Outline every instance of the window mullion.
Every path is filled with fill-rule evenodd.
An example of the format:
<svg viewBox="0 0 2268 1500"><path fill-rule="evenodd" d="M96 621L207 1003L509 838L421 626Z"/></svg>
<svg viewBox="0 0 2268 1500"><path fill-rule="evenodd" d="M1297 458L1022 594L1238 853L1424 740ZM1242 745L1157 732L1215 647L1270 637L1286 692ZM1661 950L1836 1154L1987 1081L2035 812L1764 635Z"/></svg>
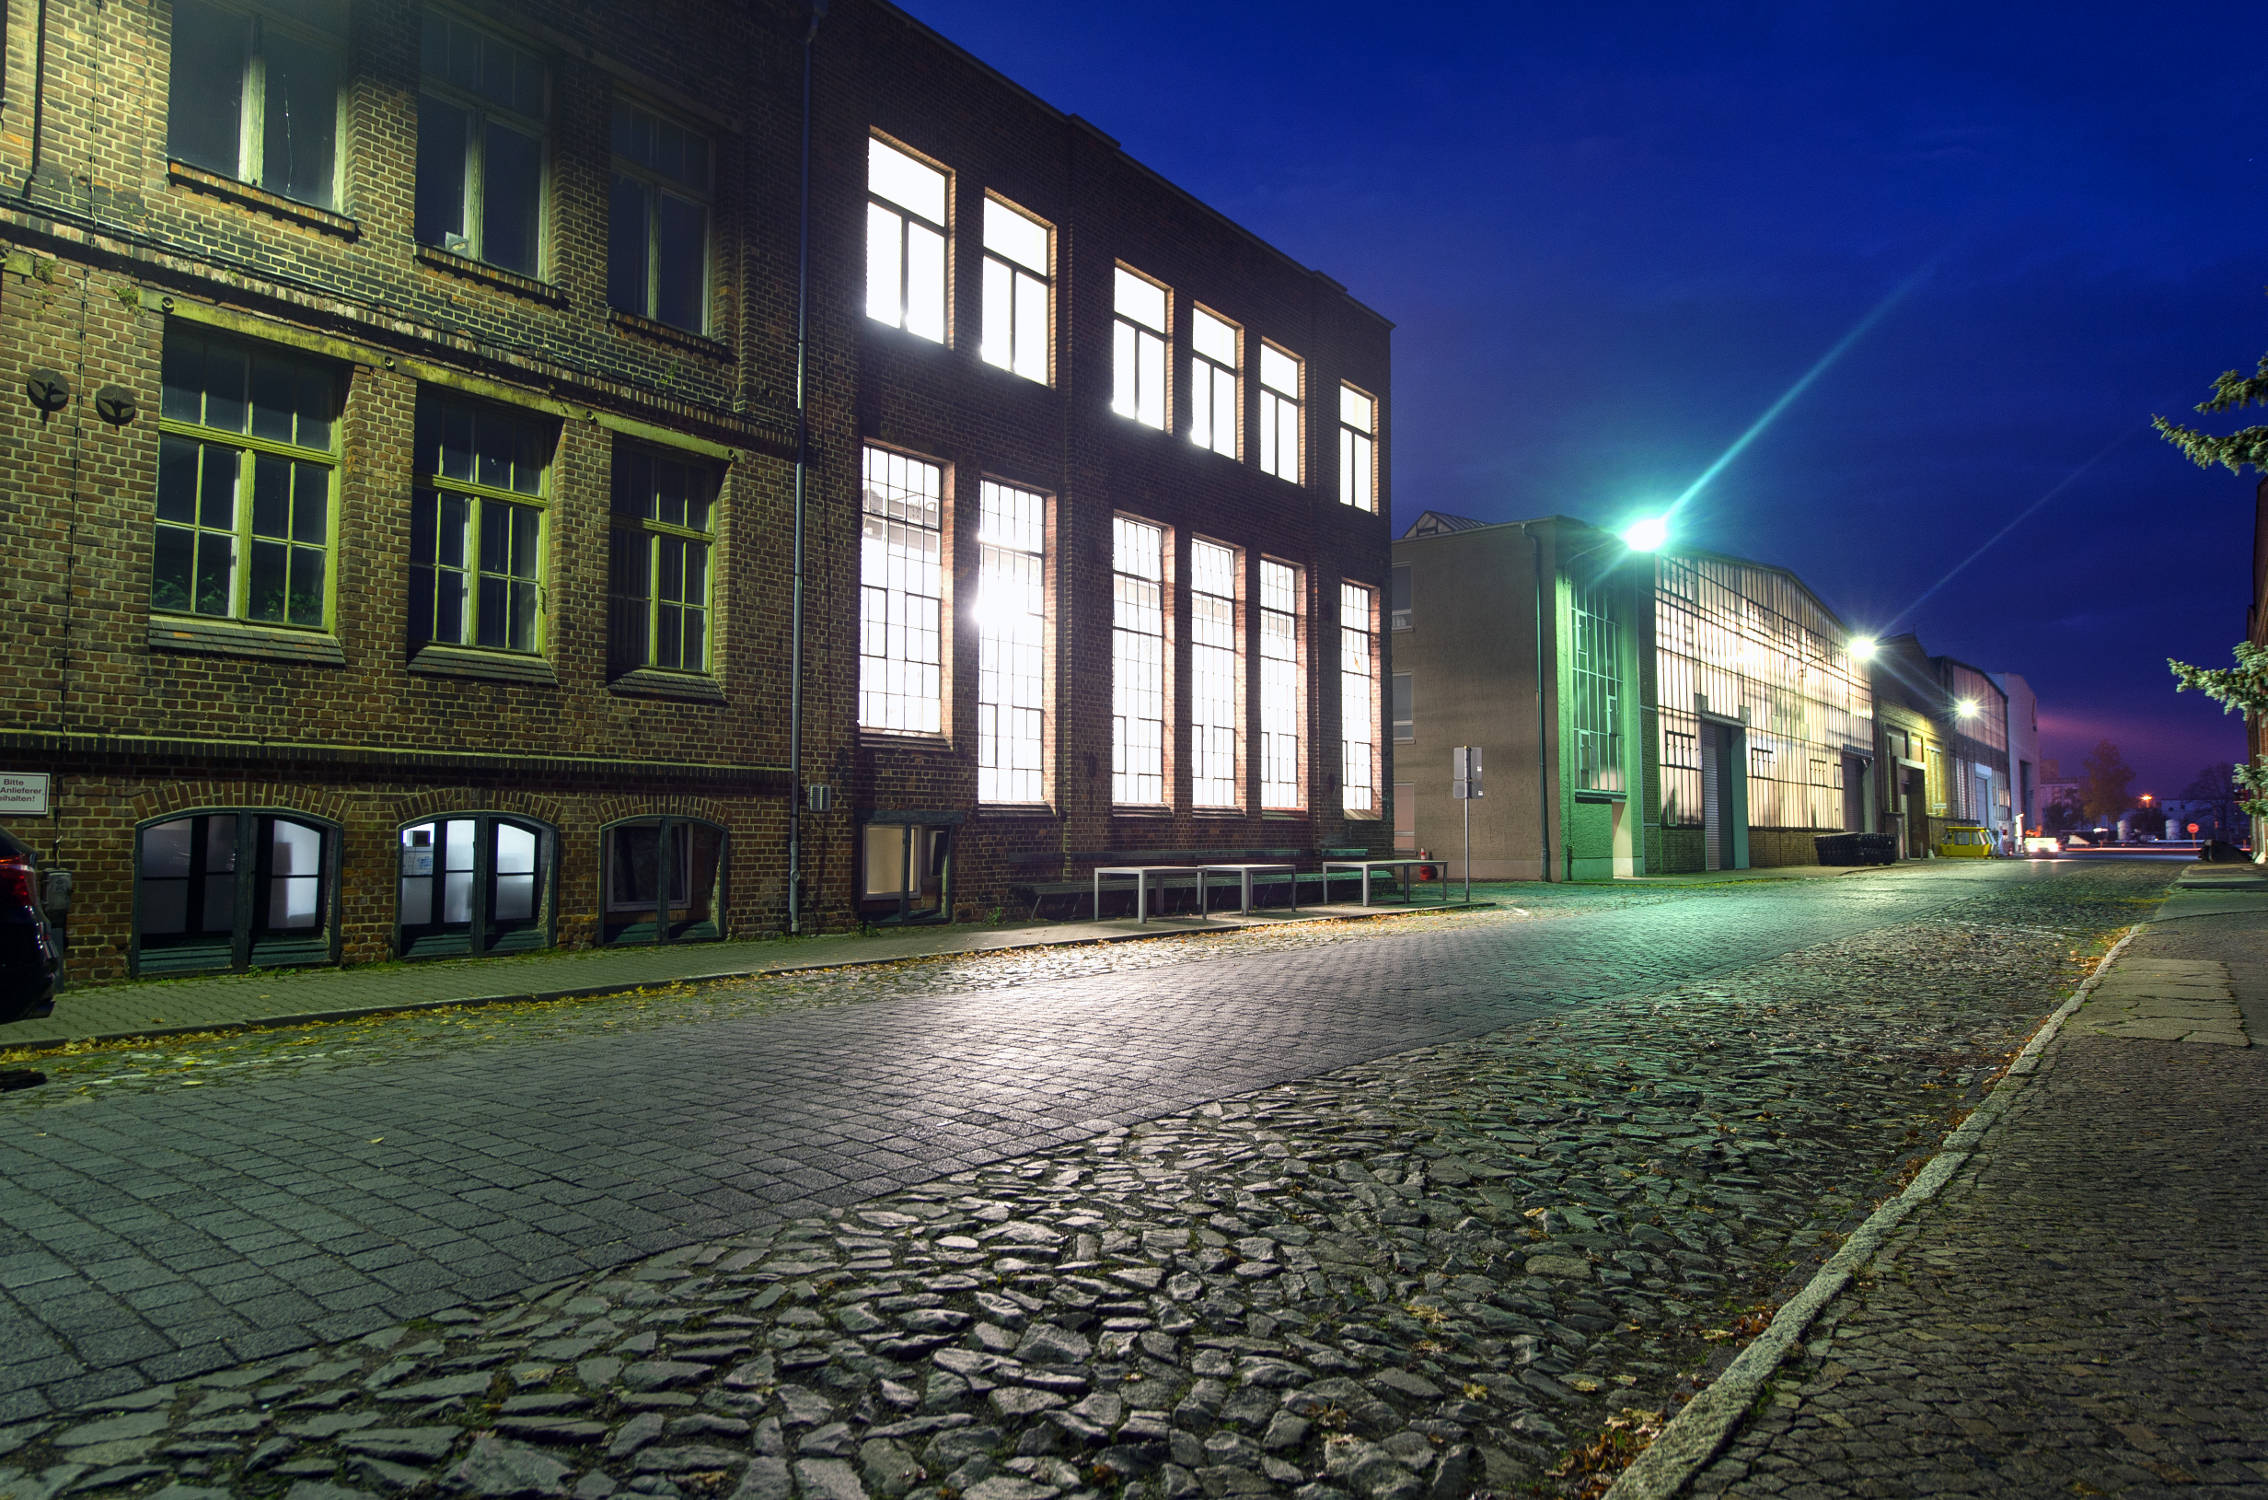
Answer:
<svg viewBox="0 0 2268 1500"><path fill-rule="evenodd" d="M247 52L239 121L240 129L238 161L243 180L264 186L264 150L265 81L264 36L258 17L246 24Z"/></svg>
<svg viewBox="0 0 2268 1500"><path fill-rule="evenodd" d="M660 555L661 551L661 536L649 529L645 537L648 556L646 571L646 609L647 621L642 666L658 666L662 653L660 635L662 612Z"/></svg>
<svg viewBox="0 0 2268 1500"><path fill-rule="evenodd" d="M231 560L229 618L240 621L247 620L252 537L251 532L253 511L248 488L254 481L255 465L245 463L239 457L232 492L231 520L234 555ZM200 522L203 474L200 466Z"/></svg>
<svg viewBox="0 0 2268 1500"><path fill-rule="evenodd" d="M466 108L467 125L465 182L461 221L465 226L469 253L473 259L485 259L485 216L482 210L485 200L484 190L486 129L484 111L475 105Z"/></svg>

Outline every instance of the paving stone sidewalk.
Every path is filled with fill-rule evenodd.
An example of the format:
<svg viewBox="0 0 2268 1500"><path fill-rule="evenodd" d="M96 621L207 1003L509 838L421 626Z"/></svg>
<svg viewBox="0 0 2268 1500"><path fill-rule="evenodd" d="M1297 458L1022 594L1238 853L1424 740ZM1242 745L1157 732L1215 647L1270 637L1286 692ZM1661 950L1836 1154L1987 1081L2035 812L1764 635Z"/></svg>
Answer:
<svg viewBox="0 0 2268 1500"><path fill-rule="evenodd" d="M2075 1011L2005 1115L1934 1203L1912 1214L1860 1278L1823 1316L1746 1427L1689 1488L1703 1497L1950 1494L2057 1495L2268 1494L2268 1115L2268 879L2199 867L2109 970L2095 998Z"/></svg>

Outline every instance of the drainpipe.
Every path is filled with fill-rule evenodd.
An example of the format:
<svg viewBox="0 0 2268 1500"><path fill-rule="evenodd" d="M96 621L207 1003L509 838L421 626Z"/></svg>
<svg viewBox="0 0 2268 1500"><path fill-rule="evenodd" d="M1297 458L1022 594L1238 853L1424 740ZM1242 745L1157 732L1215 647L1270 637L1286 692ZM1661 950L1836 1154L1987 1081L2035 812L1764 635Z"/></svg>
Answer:
<svg viewBox="0 0 2268 1500"><path fill-rule="evenodd" d="M796 444L793 480L789 737L790 795L788 809L787 868L787 924L790 935L800 933L801 816L804 793L802 766L802 714L806 501L809 458L808 389L808 347L812 81L812 53L817 30L826 13L826 0L812 0L807 29L803 40L798 290L795 376Z"/></svg>
<svg viewBox="0 0 2268 1500"><path fill-rule="evenodd" d="M1538 781L1540 856L1539 867L1543 881L1552 881L1552 850L1549 818L1551 786L1548 770L1548 745L1542 626L1542 601L1546 584L1541 543L1531 524L1523 521L1521 528L1531 543L1535 587L1533 632L1538 734Z"/></svg>

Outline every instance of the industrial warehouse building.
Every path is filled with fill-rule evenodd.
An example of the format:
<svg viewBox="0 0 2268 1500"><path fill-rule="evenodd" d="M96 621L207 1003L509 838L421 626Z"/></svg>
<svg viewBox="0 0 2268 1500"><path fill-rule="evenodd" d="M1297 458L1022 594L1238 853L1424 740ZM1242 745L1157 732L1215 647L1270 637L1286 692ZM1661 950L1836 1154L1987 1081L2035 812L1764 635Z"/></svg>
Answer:
<svg viewBox="0 0 2268 1500"><path fill-rule="evenodd" d="M71 979L712 938L991 910L1021 887L1145 851L1384 849L1390 764L1382 688L1391 330L1382 318L887 4L843 0L814 35L801 5L55 1L9 32L0 124L0 338L24 396L0 408L17 469L0 583L20 634L1 676L0 768L25 788L6 825L75 879L66 926ZM800 198L809 56L809 214Z"/></svg>

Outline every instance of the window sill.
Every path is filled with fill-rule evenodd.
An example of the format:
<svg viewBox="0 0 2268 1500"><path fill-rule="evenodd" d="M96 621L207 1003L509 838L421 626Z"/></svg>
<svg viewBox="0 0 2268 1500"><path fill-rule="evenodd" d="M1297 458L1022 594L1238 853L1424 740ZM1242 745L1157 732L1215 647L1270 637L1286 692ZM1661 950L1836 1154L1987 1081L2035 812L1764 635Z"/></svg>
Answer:
<svg viewBox="0 0 2268 1500"><path fill-rule="evenodd" d="M153 615L149 621L147 641L151 650L239 656L343 666L346 656L336 636L327 632L204 617Z"/></svg>
<svg viewBox="0 0 2268 1500"><path fill-rule="evenodd" d="M359 224L352 217L279 195L262 188L176 160L167 161L167 179L174 185L206 194L237 205L352 242L360 238Z"/></svg>
<svg viewBox="0 0 2268 1500"><path fill-rule="evenodd" d="M706 336L617 308L610 308L609 323L619 332L637 336L726 363L733 362L733 352L728 345Z"/></svg>
<svg viewBox="0 0 2268 1500"><path fill-rule="evenodd" d="M1303 809L1264 809L1261 815L1265 820L1296 821L1303 821L1308 819L1310 815L1308 811Z"/></svg>
<svg viewBox="0 0 2268 1500"><path fill-rule="evenodd" d="M1376 810L1363 810L1345 809L1342 814L1348 822L1378 823L1383 821L1383 814Z"/></svg>
<svg viewBox="0 0 2268 1500"><path fill-rule="evenodd" d="M1239 807L1194 807L1191 815L1198 820L1245 820L1251 815L1246 809Z"/></svg>
<svg viewBox="0 0 2268 1500"><path fill-rule="evenodd" d="M408 670L422 674L497 680L553 686L557 686L557 677L550 663L539 656L487 651L443 644L428 644L418 649L407 661Z"/></svg>
<svg viewBox="0 0 2268 1500"><path fill-rule="evenodd" d="M1168 806L1136 806L1114 805L1109 815L1115 819L1148 820L1171 820L1174 810Z"/></svg>
<svg viewBox="0 0 2268 1500"><path fill-rule="evenodd" d="M1628 792L1578 788L1574 792L1574 799L1578 802L1623 802L1627 800Z"/></svg>
<svg viewBox="0 0 2268 1500"><path fill-rule="evenodd" d="M728 700L721 686L714 678L705 675L653 669L637 669L612 678L608 684L608 690L618 695L669 699L722 705Z"/></svg>
<svg viewBox="0 0 2268 1500"><path fill-rule="evenodd" d="M861 739L912 748L937 749L950 749L950 743L945 735L938 731L901 730L876 726L860 725L855 731Z"/></svg>
<svg viewBox="0 0 2268 1500"><path fill-rule="evenodd" d="M986 820L1031 820L1054 819L1058 814L1053 805L1045 803L1018 803L1014 804L980 803L977 808Z"/></svg>
<svg viewBox="0 0 2268 1500"><path fill-rule="evenodd" d="M433 269L554 307L565 307L567 300L564 291L555 285L431 245L417 244L414 251L417 260Z"/></svg>

